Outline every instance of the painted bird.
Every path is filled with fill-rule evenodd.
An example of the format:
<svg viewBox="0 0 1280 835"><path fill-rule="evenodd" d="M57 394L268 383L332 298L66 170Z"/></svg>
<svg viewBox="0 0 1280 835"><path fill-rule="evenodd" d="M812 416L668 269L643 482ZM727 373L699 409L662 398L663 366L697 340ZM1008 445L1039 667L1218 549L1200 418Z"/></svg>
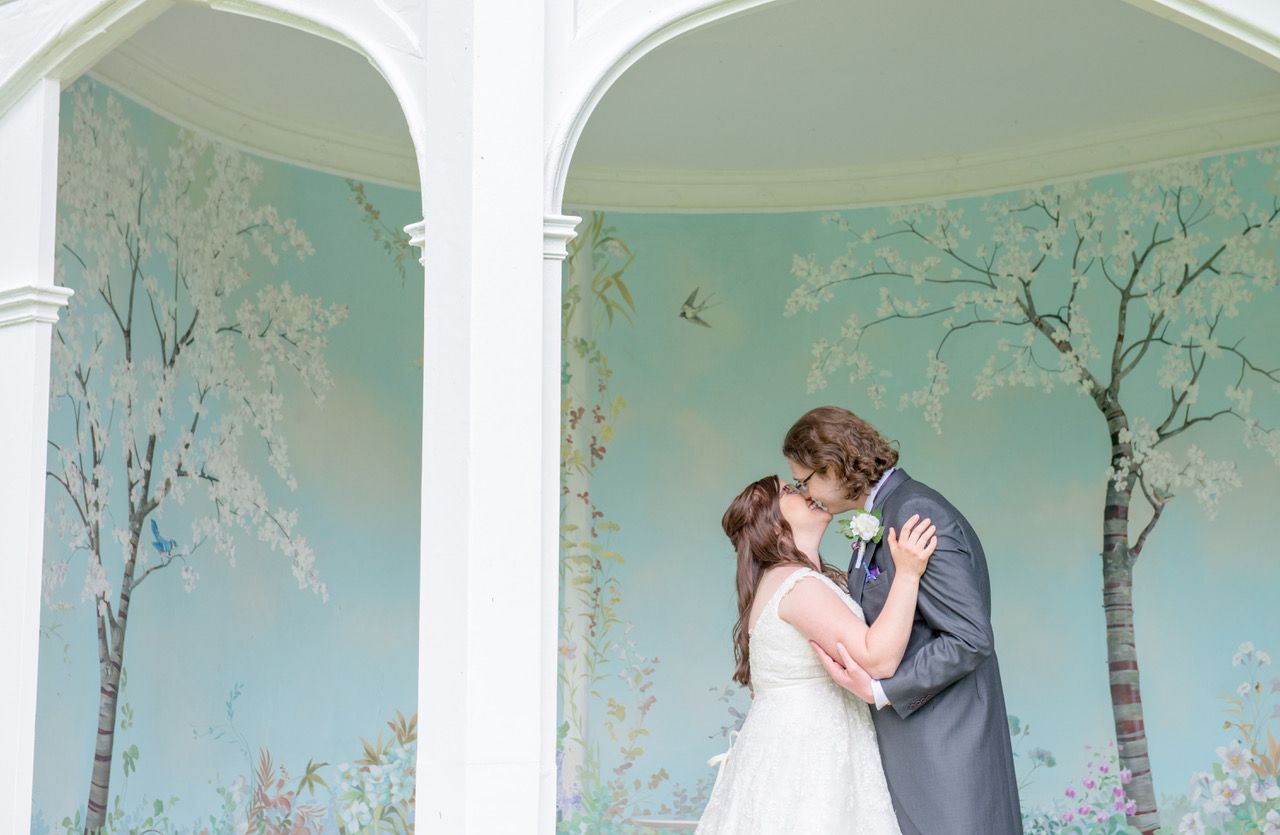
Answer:
<svg viewBox="0 0 1280 835"><path fill-rule="evenodd" d="M172 553L177 544L176 540L170 539L167 540L162 538L156 521L152 518L151 527L154 538L153 545L157 551L168 556L172 556Z"/></svg>
<svg viewBox="0 0 1280 835"><path fill-rule="evenodd" d="M694 324L710 328L710 324L701 318L700 314L709 306L712 296L708 295L700 302L696 300L700 288L695 288L681 307L678 316Z"/></svg>

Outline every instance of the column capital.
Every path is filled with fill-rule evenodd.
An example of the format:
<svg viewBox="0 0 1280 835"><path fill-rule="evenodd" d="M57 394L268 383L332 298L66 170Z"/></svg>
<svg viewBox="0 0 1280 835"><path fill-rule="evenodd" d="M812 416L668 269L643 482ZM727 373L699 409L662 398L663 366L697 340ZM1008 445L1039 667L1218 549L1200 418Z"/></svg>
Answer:
<svg viewBox="0 0 1280 835"><path fill-rule="evenodd" d="M419 262L425 266L425 256L422 252L425 242L425 228L426 222L425 219L405 226L403 231L410 236L409 245L418 248L420 253Z"/></svg>
<svg viewBox="0 0 1280 835"><path fill-rule="evenodd" d="M564 215L545 215L543 225L544 259L561 261L565 260L568 254L568 245L577 235L576 228L582 219L576 216Z"/></svg>
<svg viewBox="0 0 1280 835"><path fill-rule="evenodd" d="M58 322L58 310L67 305L69 299L75 292L70 288L53 285L25 285L0 289L0 328L32 321L50 323Z"/></svg>

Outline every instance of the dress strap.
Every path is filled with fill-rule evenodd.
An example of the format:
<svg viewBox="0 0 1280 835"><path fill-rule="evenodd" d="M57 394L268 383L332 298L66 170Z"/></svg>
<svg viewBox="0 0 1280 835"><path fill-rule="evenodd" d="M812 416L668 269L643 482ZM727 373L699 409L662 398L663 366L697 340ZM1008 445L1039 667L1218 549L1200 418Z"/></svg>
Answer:
<svg viewBox="0 0 1280 835"><path fill-rule="evenodd" d="M811 568L803 567L794 571L786 577L775 591L766 606L766 611L771 609L776 610L782 599L799 581L807 577L816 576L823 577L820 573Z"/></svg>

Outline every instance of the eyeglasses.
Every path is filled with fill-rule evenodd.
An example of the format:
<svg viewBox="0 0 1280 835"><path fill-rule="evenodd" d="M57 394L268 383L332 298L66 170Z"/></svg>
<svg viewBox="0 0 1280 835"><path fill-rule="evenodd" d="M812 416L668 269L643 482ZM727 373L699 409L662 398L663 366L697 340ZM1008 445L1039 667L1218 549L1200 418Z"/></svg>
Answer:
<svg viewBox="0 0 1280 835"><path fill-rule="evenodd" d="M810 474L802 479L797 478L792 480L792 486L798 491L802 493L807 492L807 485L810 480L815 475L817 471L813 470Z"/></svg>

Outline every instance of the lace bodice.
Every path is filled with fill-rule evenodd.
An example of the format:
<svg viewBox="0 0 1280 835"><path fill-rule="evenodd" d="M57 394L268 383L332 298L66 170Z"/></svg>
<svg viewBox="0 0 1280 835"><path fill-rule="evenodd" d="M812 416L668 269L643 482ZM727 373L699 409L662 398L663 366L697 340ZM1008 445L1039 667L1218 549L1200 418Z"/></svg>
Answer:
<svg viewBox="0 0 1280 835"><path fill-rule="evenodd" d="M816 681L829 681L828 676L804 635L780 618L778 609L783 597L802 580L811 578L825 585L842 600L860 619L864 619L861 608L828 577L813 569L800 568L786 577L765 605L749 634L749 651L752 685L757 695L770 689Z"/></svg>

